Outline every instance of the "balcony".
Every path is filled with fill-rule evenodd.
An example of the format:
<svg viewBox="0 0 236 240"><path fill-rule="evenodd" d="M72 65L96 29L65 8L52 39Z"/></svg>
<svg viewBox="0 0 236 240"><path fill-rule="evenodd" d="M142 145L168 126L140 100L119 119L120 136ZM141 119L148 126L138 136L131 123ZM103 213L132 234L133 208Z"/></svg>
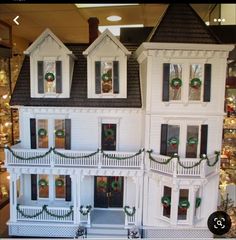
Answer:
<svg viewBox="0 0 236 240"><path fill-rule="evenodd" d="M180 158L176 155L174 155L171 159L169 156L165 156L156 154L153 154L149 153L150 165L150 169L154 171L162 173L176 177L181 176L191 176L204 178L210 175L219 171L220 162L219 159L219 155L218 153L207 156L203 156L202 158Z"/></svg>
<svg viewBox="0 0 236 240"><path fill-rule="evenodd" d="M34 166L57 167L74 167L107 168L121 168L142 169L144 162L144 151L142 150L136 153L134 152L125 152L109 151L103 152L99 150L95 152L84 151L58 150L51 148L47 150L37 149L23 149L18 146L14 146L12 149L8 148L5 149L5 163L6 167L11 166Z"/></svg>

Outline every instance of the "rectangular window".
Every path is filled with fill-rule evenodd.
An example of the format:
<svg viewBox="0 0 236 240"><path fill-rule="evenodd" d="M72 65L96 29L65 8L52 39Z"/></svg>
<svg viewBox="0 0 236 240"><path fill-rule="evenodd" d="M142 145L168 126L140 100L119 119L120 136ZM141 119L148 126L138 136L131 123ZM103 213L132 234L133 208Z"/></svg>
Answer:
<svg viewBox="0 0 236 240"><path fill-rule="evenodd" d="M113 93L113 62L111 61L102 61L101 64L101 89L102 93Z"/></svg>
<svg viewBox="0 0 236 240"><path fill-rule="evenodd" d="M166 218L170 218L171 210L171 188L167 186L164 186L162 201L163 209L163 216L168 217Z"/></svg>
<svg viewBox="0 0 236 240"><path fill-rule="evenodd" d="M179 192L179 197L178 214L178 220L186 220L187 218L187 212L189 205L189 199L188 201L189 195L189 190L187 189L180 189Z"/></svg>
<svg viewBox="0 0 236 240"><path fill-rule="evenodd" d="M49 179L48 175L40 174L42 175L38 175L38 189L39 189L38 193L38 197L41 198L49 198Z"/></svg>
<svg viewBox="0 0 236 240"><path fill-rule="evenodd" d="M189 100L196 101L197 101L201 100L202 82L202 78L203 74L202 65L200 64L191 64L190 67L189 91Z"/></svg>
<svg viewBox="0 0 236 240"><path fill-rule="evenodd" d="M198 151L199 133L199 126L187 126L187 135L186 152L186 158L196 158L197 156Z"/></svg>
<svg viewBox="0 0 236 240"><path fill-rule="evenodd" d="M181 95L182 77L182 65L180 64L170 64L169 82L169 100L181 100Z"/></svg>
<svg viewBox="0 0 236 240"><path fill-rule="evenodd" d="M48 148L48 121L44 119L38 119L37 122L37 131L38 129L37 134L38 144L38 148Z"/></svg>
<svg viewBox="0 0 236 240"><path fill-rule="evenodd" d="M65 120L55 120L55 126L54 130L55 138L55 148L65 148Z"/></svg>
<svg viewBox="0 0 236 240"><path fill-rule="evenodd" d="M45 62L44 60L44 92L47 93L55 93L56 91L56 65L55 61L46 60Z"/></svg>
<svg viewBox="0 0 236 240"><path fill-rule="evenodd" d="M65 175L56 175L55 178L55 198L64 199L65 199L65 194L66 184Z"/></svg>
<svg viewBox="0 0 236 240"><path fill-rule="evenodd" d="M167 142L167 155L170 156L174 154L174 153L178 153L179 140L179 136L180 128L178 125L168 125Z"/></svg>
<svg viewBox="0 0 236 240"><path fill-rule="evenodd" d="M102 137L101 142L102 150L115 151L116 149L116 139L117 125L115 124L102 124L102 128L101 137Z"/></svg>

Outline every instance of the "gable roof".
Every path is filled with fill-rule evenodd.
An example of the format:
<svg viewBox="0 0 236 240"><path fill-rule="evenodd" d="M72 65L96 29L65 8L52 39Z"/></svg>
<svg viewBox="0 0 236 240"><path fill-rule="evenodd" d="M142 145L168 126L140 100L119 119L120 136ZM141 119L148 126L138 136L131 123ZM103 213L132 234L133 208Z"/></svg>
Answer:
<svg viewBox="0 0 236 240"><path fill-rule="evenodd" d="M65 50L65 53L74 57L74 55L64 44L48 27L47 29L45 29L33 43L24 51L24 54L28 55L39 45L49 36L51 36L54 41L61 47Z"/></svg>
<svg viewBox="0 0 236 240"><path fill-rule="evenodd" d="M150 34L147 39L148 42L161 42L182 43L193 43L216 44L221 42L214 34L206 25L204 22L192 8L189 4L178 4L174 3L169 5L167 9L163 15L160 22L155 26Z"/></svg>
<svg viewBox="0 0 236 240"><path fill-rule="evenodd" d="M142 108L141 98L141 94L139 74L139 65L133 54L130 57L127 61L127 98L116 98L112 99L108 98L87 98L87 59L83 56L83 52L88 48L89 44L66 44L66 47L75 54L78 60L79 61L75 61L71 89L70 98L30 98L30 57L26 55L12 95L10 103L11 106L29 106L66 107L95 107L99 108L102 107L109 108ZM133 52L137 49L138 45L127 45L128 50Z"/></svg>
<svg viewBox="0 0 236 240"><path fill-rule="evenodd" d="M107 36L123 51L126 55L130 55L131 53L131 52L127 50L127 49L107 28L90 46L83 52L84 55L88 55L91 51L93 51L95 47L97 47L99 43L103 41L103 39Z"/></svg>

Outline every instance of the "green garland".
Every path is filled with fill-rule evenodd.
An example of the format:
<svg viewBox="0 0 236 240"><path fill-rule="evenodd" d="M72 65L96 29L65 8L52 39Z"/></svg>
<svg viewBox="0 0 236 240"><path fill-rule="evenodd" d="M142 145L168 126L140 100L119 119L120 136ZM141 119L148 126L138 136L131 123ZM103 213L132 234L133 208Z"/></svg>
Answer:
<svg viewBox="0 0 236 240"><path fill-rule="evenodd" d="M99 148L97 151L90 154L85 155L81 156L69 156L59 152L54 149L53 150L54 154L55 154L61 157L69 159L77 159L84 158L88 158L95 155L99 152Z"/></svg>
<svg viewBox="0 0 236 240"><path fill-rule="evenodd" d="M201 198L199 197L196 198L195 207L198 208L200 206L201 202Z"/></svg>
<svg viewBox="0 0 236 240"><path fill-rule="evenodd" d="M33 218L37 217L43 213L44 212L45 212L49 215L56 218L60 218L58 219L69 217L73 212L73 206L70 206L70 209L66 214L60 215L55 214L51 212L47 209L47 205L43 205L41 210L37 213L32 215L25 214L23 210L20 209L20 205L18 203L16 207L17 210L23 217L28 218Z"/></svg>
<svg viewBox="0 0 236 240"><path fill-rule="evenodd" d="M186 199L181 200L179 202L179 206L178 204L179 208L184 209L188 209L190 206L190 204L188 200Z"/></svg>
<svg viewBox="0 0 236 240"><path fill-rule="evenodd" d="M103 157L106 157L112 159L120 160L124 160L132 158L141 154L144 150L145 149L140 149L138 152L130 156L126 157L120 157L110 156L110 154L107 154L102 151Z"/></svg>
<svg viewBox="0 0 236 240"><path fill-rule="evenodd" d="M91 211L92 207L91 205L88 205L85 207L82 205L80 207L80 213L84 216L89 215L87 214ZM86 210L82 210L85 208Z"/></svg>
<svg viewBox="0 0 236 240"><path fill-rule="evenodd" d="M164 207L169 207L171 204L171 197L169 196L163 196L161 199L161 203L162 203Z"/></svg>
<svg viewBox="0 0 236 240"><path fill-rule="evenodd" d="M135 214L136 210L135 206L134 208L133 206L132 208L132 212L129 212L128 209L131 209L129 206L125 206L124 209L125 214L127 214L129 216L133 216Z"/></svg>
<svg viewBox="0 0 236 240"><path fill-rule="evenodd" d="M168 164L172 159L176 158L179 165L184 168L187 169L193 168L199 165L200 165L203 160L206 160L208 166L211 167L215 166L216 164L219 160L220 152L218 151L213 152L216 154L215 161L211 164L209 159L208 159L207 155L204 154L202 155L200 160L191 166L186 166L180 161L180 157L176 154L175 154L169 158L167 159L165 160L167 161L161 162L159 161L154 158L154 157L150 154L154 151L150 150L146 152L149 154L149 159L157 163L162 164Z"/></svg>

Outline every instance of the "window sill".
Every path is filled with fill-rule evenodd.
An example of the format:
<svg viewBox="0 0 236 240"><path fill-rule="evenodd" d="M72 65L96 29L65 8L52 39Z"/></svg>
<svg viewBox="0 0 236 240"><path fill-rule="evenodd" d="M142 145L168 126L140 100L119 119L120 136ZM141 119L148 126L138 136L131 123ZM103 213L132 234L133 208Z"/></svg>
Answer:
<svg viewBox="0 0 236 240"><path fill-rule="evenodd" d="M202 105L203 107L208 106L206 105L210 102L195 101L190 101L186 102L180 101L170 101L168 102L163 102L165 106L174 105L172 104L177 104L181 105L180 104L184 106L194 105L198 104L196 105Z"/></svg>

